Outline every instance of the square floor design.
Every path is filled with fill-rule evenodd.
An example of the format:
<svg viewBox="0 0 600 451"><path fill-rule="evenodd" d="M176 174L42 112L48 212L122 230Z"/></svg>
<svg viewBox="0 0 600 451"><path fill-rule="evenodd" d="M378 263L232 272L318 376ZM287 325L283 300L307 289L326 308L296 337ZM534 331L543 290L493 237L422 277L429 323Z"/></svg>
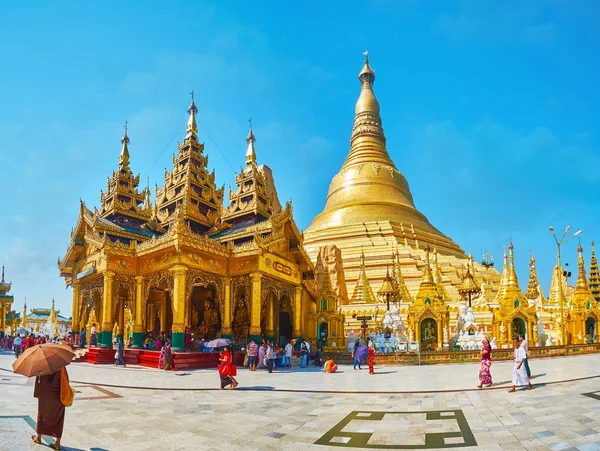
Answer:
<svg viewBox="0 0 600 451"><path fill-rule="evenodd" d="M397 412L381 411L353 411L318 440L314 444L347 447L381 449L425 449L476 446L476 441L463 413L462 410L445 410L443 411Z"/></svg>

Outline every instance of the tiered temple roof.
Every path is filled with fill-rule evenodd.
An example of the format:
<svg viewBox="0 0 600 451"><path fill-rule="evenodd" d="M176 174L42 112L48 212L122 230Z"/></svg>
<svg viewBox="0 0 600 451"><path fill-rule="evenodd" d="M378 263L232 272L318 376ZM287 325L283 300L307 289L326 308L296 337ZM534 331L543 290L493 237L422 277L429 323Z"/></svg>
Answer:
<svg viewBox="0 0 600 451"><path fill-rule="evenodd" d="M202 233L220 228L222 210L224 187L217 188L215 182L215 172L209 173L207 169L208 157L203 154L204 145L198 141L196 120L195 116L198 110L194 102L193 92L192 100L188 110L189 117L186 132L183 144L178 144L178 154L173 156L173 171L165 170L165 179L163 189L156 187L156 215L159 222L167 228L175 222L177 206L181 209L185 222L195 233Z"/></svg>

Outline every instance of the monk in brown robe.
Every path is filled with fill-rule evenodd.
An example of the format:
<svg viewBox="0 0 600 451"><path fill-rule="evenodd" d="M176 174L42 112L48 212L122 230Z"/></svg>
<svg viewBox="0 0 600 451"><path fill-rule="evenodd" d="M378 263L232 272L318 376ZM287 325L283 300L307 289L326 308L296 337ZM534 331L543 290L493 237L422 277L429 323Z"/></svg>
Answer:
<svg viewBox="0 0 600 451"><path fill-rule="evenodd" d="M60 398L60 369L51 375L37 376L34 391L34 397L38 398L38 412L36 429L37 435L31 436L34 442L40 444L42 435L52 436L56 438L55 444L50 446L52 449L60 450L60 442L64 426L65 408Z"/></svg>

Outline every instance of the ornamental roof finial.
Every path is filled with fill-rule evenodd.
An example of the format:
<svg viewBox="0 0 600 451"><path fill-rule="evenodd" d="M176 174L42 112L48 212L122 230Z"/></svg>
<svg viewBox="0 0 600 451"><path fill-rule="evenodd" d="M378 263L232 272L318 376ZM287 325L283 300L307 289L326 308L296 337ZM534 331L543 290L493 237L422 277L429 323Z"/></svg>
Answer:
<svg viewBox="0 0 600 451"><path fill-rule="evenodd" d="M5 282L5 268L3 263L2 268L1 283L4 284Z"/></svg>
<svg viewBox="0 0 600 451"><path fill-rule="evenodd" d="M246 165L251 166L256 165L256 155L254 145L256 139L253 133L252 124L252 117L248 118L249 126L249 132L246 138L246 141L248 145L246 153Z"/></svg>
<svg viewBox="0 0 600 451"><path fill-rule="evenodd" d="M189 115L187 127L187 133L186 138L192 138L197 139L197 126L196 122L195 115L198 111L198 109L195 104L194 99L194 91L190 91L191 99L191 103L187 110L187 112Z"/></svg>
<svg viewBox="0 0 600 451"><path fill-rule="evenodd" d="M120 169L125 167L129 167L130 156L128 149L128 145L130 141L127 134L127 126L128 122L125 120L124 130L124 134L121 140L122 148L119 161L119 165Z"/></svg>

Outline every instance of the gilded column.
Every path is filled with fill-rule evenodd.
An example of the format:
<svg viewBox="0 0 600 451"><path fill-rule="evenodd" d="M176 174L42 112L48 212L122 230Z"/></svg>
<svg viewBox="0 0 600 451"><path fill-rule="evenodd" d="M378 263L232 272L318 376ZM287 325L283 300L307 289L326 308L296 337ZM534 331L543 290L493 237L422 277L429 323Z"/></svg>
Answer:
<svg viewBox="0 0 600 451"><path fill-rule="evenodd" d="M144 279L143 276L136 276L135 279L136 283L135 300L135 311L133 331L133 348L140 348L143 346L144 334L144 330L142 321L143 313L143 283Z"/></svg>
<svg viewBox="0 0 600 451"><path fill-rule="evenodd" d="M81 332L82 328L79 323L79 312L80 298L79 300L80 294L80 282L76 281L72 283L73 294L72 292L73 297L72 302L72 323L71 330L73 334L73 340L75 335Z"/></svg>
<svg viewBox="0 0 600 451"><path fill-rule="evenodd" d="M275 341L274 320L274 307L276 300L275 295L271 292L267 295L266 308L266 323L265 337L269 340L273 342Z"/></svg>
<svg viewBox="0 0 600 451"><path fill-rule="evenodd" d="M172 270L174 279L173 290L172 308L173 312L172 337L172 349L178 351L185 351L184 340L185 322L184 324L185 306L186 299L185 298L185 277L188 268L182 265L177 265ZM162 323L163 313L161 311L161 325ZM166 319L166 308L164 314Z"/></svg>
<svg viewBox="0 0 600 451"><path fill-rule="evenodd" d="M110 271L106 271L104 274L103 305L102 312L102 331L100 337L100 341L99 345L102 347L112 347L112 338L113 324L112 320L113 300L113 292L114 272Z"/></svg>
<svg viewBox="0 0 600 451"><path fill-rule="evenodd" d="M124 339L124 312L125 306L123 297L119 297L118 306L118 320L117 337L123 337Z"/></svg>
<svg viewBox="0 0 600 451"><path fill-rule="evenodd" d="M166 292L161 300L160 307L160 332L163 333L167 332L167 310L168 304L167 306L168 301L172 301L172 299L168 299ZM175 297L174 294L173 297Z"/></svg>
<svg viewBox="0 0 600 451"><path fill-rule="evenodd" d="M300 337L302 333L301 326L301 317L302 311L301 307L302 291L302 286L298 286L294 288L294 314L293 337Z"/></svg>
<svg viewBox="0 0 600 451"><path fill-rule="evenodd" d="M254 340L255 342L260 343L261 333L261 283L262 275L259 273L253 273L250 275L251 281L251 313L249 335L250 340Z"/></svg>
<svg viewBox="0 0 600 451"><path fill-rule="evenodd" d="M5 333L6 323L6 305L5 303L1 303L1 307L0 312L1 315L0 320L0 338L4 337Z"/></svg>
<svg viewBox="0 0 600 451"><path fill-rule="evenodd" d="M221 330L221 338L232 338L231 315L232 308L231 307L231 278L227 277L224 281L223 298L223 318Z"/></svg>

